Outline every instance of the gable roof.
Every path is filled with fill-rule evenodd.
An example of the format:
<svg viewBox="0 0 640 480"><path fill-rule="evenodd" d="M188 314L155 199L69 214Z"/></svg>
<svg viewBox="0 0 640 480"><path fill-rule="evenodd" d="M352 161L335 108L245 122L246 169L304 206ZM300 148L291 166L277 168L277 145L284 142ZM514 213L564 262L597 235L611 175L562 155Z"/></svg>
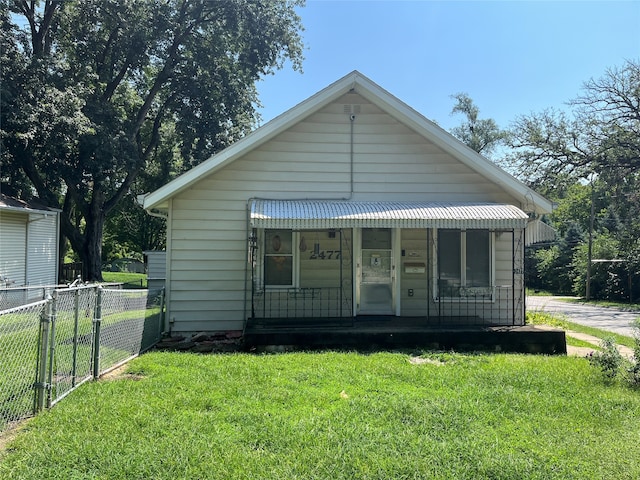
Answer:
<svg viewBox="0 0 640 480"><path fill-rule="evenodd" d="M314 95L269 122L152 193L144 194L141 202L146 210L161 210L167 208L169 199L192 185L204 176L211 174L273 138L307 117L349 92L354 91L435 144L475 171L489 179L516 198L521 199L526 211L541 213L550 212L553 207L552 203L438 126L357 71L353 71Z"/></svg>

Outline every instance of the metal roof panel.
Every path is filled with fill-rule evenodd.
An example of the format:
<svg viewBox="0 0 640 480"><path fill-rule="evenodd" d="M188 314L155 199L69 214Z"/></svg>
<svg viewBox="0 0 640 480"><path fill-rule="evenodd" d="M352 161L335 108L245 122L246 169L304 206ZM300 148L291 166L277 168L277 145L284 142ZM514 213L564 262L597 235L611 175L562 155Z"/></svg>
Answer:
<svg viewBox="0 0 640 480"><path fill-rule="evenodd" d="M509 204L487 203L421 202L382 202L374 201L364 202L309 200L251 200L250 205L250 225L255 228L320 229L331 228L486 228L490 229L513 228L524 228L528 220L527 214L517 207Z"/></svg>

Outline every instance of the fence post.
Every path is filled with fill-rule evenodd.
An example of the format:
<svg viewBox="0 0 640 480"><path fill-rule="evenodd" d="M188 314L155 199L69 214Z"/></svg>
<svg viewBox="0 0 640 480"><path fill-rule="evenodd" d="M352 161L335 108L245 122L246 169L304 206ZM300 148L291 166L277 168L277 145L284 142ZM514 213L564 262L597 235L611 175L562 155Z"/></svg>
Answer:
<svg viewBox="0 0 640 480"><path fill-rule="evenodd" d="M47 367L49 339L49 333L50 323L53 315L52 312L53 308L51 295L48 297L47 303L41 317L40 326L40 330L38 362L37 376L35 385L36 393L35 398L34 413L44 410L46 395L46 390L51 387L47 382Z"/></svg>
<svg viewBox="0 0 640 480"><path fill-rule="evenodd" d="M103 290L101 286L97 286L96 305L94 317L94 337L93 341L94 345L93 354L93 379L98 380L100 372L100 332L102 316L102 296Z"/></svg>
<svg viewBox="0 0 640 480"><path fill-rule="evenodd" d="M52 293L50 325L49 339L50 343L49 348L49 361L48 378L47 401L46 406L50 409L52 402L53 380L53 371L55 367L55 351L56 347L55 330L58 298L57 290Z"/></svg>
<svg viewBox="0 0 640 480"><path fill-rule="evenodd" d="M78 339L79 321L79 297L80 289L76 289L74 293L74 323L73 346L72 371L72 388L76 386L77 370Z"/></svg>

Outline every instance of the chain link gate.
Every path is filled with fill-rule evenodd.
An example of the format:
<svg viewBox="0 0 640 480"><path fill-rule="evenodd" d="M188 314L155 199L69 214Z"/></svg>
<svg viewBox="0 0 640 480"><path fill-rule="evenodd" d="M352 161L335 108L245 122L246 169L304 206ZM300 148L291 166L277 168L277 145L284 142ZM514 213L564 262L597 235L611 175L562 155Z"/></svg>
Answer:
<svg viewBox="0 0 640 480"><path fill-rule="evenodd" d="M97 378L150 348L159 341L163 330L164 314L164 290L123 290L92 285L54 290L48 299L0 312L0 432L12 424L56 403L84 382Z"/></svg>

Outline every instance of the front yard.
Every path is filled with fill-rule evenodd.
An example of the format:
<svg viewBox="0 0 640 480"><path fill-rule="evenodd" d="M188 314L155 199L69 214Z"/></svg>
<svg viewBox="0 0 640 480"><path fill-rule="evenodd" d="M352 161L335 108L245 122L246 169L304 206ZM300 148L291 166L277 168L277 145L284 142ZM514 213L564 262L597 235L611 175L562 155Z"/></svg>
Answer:
<svg viewBox="0 0 640 480"><path fill-rule="evenodd" d="M0 477L15 479L48 478L70 479L293 478L307 479L490 478L564 479L573 478L640 478L640 392L617 383L605 384L600 374L583 358L512 355L431 353L419 357L403 353L320 353L202 355L171 353L150 353L131 362L125 375L85 385L59 405L29 422L1 456Z"/></svg>

